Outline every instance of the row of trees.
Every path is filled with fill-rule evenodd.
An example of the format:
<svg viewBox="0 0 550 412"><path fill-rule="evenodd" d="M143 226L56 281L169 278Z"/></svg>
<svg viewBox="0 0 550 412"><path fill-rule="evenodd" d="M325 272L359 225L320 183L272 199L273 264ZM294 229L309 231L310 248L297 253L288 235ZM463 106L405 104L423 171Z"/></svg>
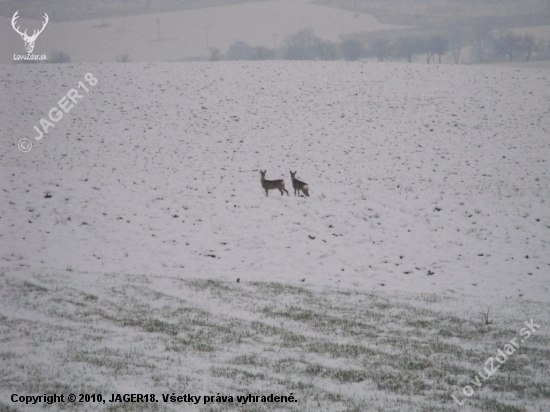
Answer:
<svg viewBox="0 0 550 412"><path fill-rule="evenodd" d="M323 40L311 30L303 30L287 37L281 49L276 50L261 46L253 47L242 41L237 41L230 46L225 55L217 48L210 48L211 60L269 60L277 58L288 60L329 60L344 59L352 61L364 58L375 58L381 61L405 59L410 62L421 56L428 64L436 59L440 64L442 56L449 54L456 64L464 60L464 49L470 49L470 61L482 63L490 61L517 60L529 60L536 54L539 59L550 59L550 45L531 35L517 35L511 32L494 31L481 26L467 31L461 28L450 29L446 34L434 34L426 36L410 35L393 38L386 36L373 37L366 42L353 38L346 39L338 43Z"/></svg>
<svg viewBox="0 0 550 412"><path fill-rule="evenodd" d="M287 37L281 49L276 50L261 46L252 47L242 40L234 42L224 55L218 48L210 48L210 60L272 60L277 58L288 60L331 60L344 59L352 61L364 58L375 58L381 61L406 59L409 63L421 56L428 64L437 59L440 64L442 56L449 54L456 64L463 61L464 50L468 47L470 60L475 62L482 63L494 61L517 60L529 61L535 54L538 59L550 59L550 42L546 42L531 35L517 35L511 32L494 31L482 27L466 32L460 29L452 29L446 34L435 34L427 36L411 35L394 38L379 36L364 42L354 38L345 39L338 43L323 40L311 30L303 30ZM72 61L65 52L53 51L48 57L48 63L64 63ZM116 55L116 61L121 62L132 61L127 53ZM36 61L21 61L25 63L32 63Z"/></svg>
<svg viewBox="0 0 550 412"><path fill-rule="evenodd" d="M486 30L478 30L473 32L473 53L477 62L482 63L486 61L495 60L499 61L508 60L510 61L517 60L529 61L535 53L538 58L545 59L550 58L550 44L531 35L517 35L511 32L500 32L496 33Z"/></svg>
<svg viewBox="0 0 550 412"><path fill-rule="evenodd" d="M262 46L250 47L246 42L242 41L235 41L229 48L225 56L226 60L270 60L275 59L275 51L266 47Z"/></svg>
<svg viewBox="0 0 550 412"><path fill-rule="evenodd" d="M458 29L451 30L447 35L435 34L427 37L413 36L401 37L392 42L384 38L377 38L370 42L365 56L372 56L382 60L389 58L400 59L407 59L410 63L415 56L423 55L429 64L436 55L440 63L442 56L450 53L455 63L463 61L463 52L465 48L470 48L470 59L475 62L482 63L490 61L520 60L529 61L535 53L542 59L550 58L549 44L531 35L517 35L511 32L494 31L481 27L468 32Z"/></svg>
<svg viewBox="0 0 550 412"><path fill-rule="evenodd" d="M410 62L418 55L425 55L427 64L431 62L437 54L439 63L441 63L441 57L449 51L449 41L444 35L432 35L428 37L413 36L401 37L392 42L388 39L383 37L378 37L369 42L367 50L365 52L365 57L375 57L381 61L392 59L405 59ZM458 64L460 49L456 61Z"/></svg>
<svg viewBox="0 0 550 412"><path fill-rule="evenodd" d="M326 41L315 35L314 30L303 30L287 37L282 48L278 50L272 49L262 46L253 47L242 41L236 41L230 46L225 54L222 54L220 50L216 48L210 48L210 60L272 60L277 58L281 58L285 60L336 60L343 57L349 60L356 60L364 56L364 47L361 42L354 40L345 40L340 43Z"/></svg>

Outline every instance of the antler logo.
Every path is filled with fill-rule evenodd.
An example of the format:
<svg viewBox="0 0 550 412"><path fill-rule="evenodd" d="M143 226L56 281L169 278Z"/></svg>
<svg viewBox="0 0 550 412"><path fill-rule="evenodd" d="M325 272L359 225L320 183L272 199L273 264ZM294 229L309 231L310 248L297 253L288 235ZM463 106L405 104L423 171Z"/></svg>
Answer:
<svg viewBox="0 0 550 412"><path fill-rule="evenodd" d="M18 25L16 28L16 21L18 17L18 11L16 11L11 21L13 29L20 34L22 38L25 42L25 47L28 54L32 53L35 45L35 42L39 34L43 31L47 24L49 20L48 16L45 12L44 17L45 21L43 23L43 27L39 30L34 30L32 36L28 36L26 32L21 32Z"/></svg>

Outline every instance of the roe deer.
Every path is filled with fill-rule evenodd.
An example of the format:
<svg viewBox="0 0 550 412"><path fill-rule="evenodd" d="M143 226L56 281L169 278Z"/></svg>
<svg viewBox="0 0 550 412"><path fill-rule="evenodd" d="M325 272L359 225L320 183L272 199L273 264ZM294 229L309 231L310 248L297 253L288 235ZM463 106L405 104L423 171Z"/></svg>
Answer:
<svg viewBox="0 0 550 412"><path fill-rule="evenodd" d="M294 172L290 171L293 186L295 195L297 191L299 196L300 194L300 189L306 196L310 196L308 192L309 188L308 184L303 182L296 179L295 176L297 172L296 171Z"/></svg>
<svg viewBox="0 0 550 412"><path fill-rule="evenodd" d="M267 170L263 171L260 170L261 176L261 182L262 186L265 190L266 194L267 197L268 195L268 190L277 189L280 191L281 195L283 195L283 191L287 193L288 196L290 194L289 193L285 188L284 180L280 179L281 180L266 180L265 177L266 171Z"/></svg>

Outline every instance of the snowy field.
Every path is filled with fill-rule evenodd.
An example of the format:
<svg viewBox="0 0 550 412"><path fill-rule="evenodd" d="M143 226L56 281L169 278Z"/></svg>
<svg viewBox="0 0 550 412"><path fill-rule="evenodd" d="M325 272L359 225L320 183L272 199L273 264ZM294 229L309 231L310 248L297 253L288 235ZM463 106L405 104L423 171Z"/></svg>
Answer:
<svg viewBox="0 0 550 412"><path fill-rule="evenodd" d="M546 411L550 409L550 171L550 70L501 67L330 62L205 63L5 65L0 69L2 86L0 236L0 409L41 411L42 405L12 409L11 394L76 393L168 393L201 395L294 394L298 403L277 405L284 410L407 411L448 411L459 409L451 395L464 399L463 389L496 353L531 319L541 327L459 408L464 411ZM81 80L89 89L40 142L34 140L35 126ZM161 403L149 404L150 410L273 410L273 405L216 403L195 405ZM260 169L267 169L267 179L284 178L290 197L272 190L267 198L260 184ZM310 198L294 197L289 170L310 185ZM109 410L143 410L143 404L105 404ZM17 150L17 141L27 136L34 144L28 154ZM87 72L99 80L94 87L84 80ZM98 410L91 403L75 409ZM480 315L489 309L489 326Z"/></svg>

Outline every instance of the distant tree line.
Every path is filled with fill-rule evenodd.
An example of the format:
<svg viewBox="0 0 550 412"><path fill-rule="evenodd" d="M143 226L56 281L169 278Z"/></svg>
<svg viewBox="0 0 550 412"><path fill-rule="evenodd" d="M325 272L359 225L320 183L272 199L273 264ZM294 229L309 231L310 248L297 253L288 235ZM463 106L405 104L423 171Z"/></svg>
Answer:
<svg viewBox="0 0 550 412"><path fill-rule="evenodd" d="M281 47L277 50L262 46L251 46L243 41L234 41L224 54L219 48L209 47L210 61L229 60L336 60L343 59L351 61L367 58L372 58L382 61L395 60L405 60L409 62L419 59L429 64L436 61L441 63L443 56L447 55L457 64L464 61L479 63L506 61L529 61L535 58L539 60L550 60L550 42L530 35L521 35L508 31L492 30L486 26L479 26L468 30L461 28L449 28L447 32L424 35L410 33L396 37L381 34L377 34L366 40L347 38L339 42L327 41L317 36L313 30L303 30L286 37ZM48 57L48 63L66 63L71 61L70 56L63 51L53 51ZM131 58L126 52L115 56L117 62L130 62ZM465 48L469 48L469 59L465 60L464 53ZM34 61L20 61L24 63L31 63Z"/></svg>
<svg viewBox="0 0 550 412"><path fill-rule="evenodd" d="M485 26L480 26L469 29L460 27L450 27L447 31L428 35L412 34L391 37L387 35L376 35L365 41L354 38L347 38L339 42L331 42L318 37L313 30L302 30L285 38L282 46L277 50L262 46L251 46L243 41L235 41L224 54L218 48L210 48L210 60L271 60L275 59L292 60L334 60L343 59L351 61L367 58L374 58L380 61L395 60L404 60L411 62L420 58L427 63L440 62L443 56L447 55L457 64L466 60L464 50L469 48L469 62L483 63L493 61L518 60L529 61L535 57L539 59L550 59L550 43L530 35L517 35L510 31L495 31Z"/></svg>
<svg viewBox="0 0 550 412"><path fill-rule="evenodd" d="M540 60L550 59L550 42L536 38L532 35L517 35L510 31L495 31L483 26L479 26L469 30L461 28L451 28L445 33L438 33L425 36L412 34L395 38L380 36L374 37L366 42L364 57L376 58L381 61L390 60L399 60L404 59L411 62L417 58L424 58L427 64L437 60L440 64L442 56L449 55L456 64L465 61L464 52L466 48L470 48L469 62L482 63L500 61L529 61L534 57Z"/></svg>
<svg viewBox="0 0 550 412"><path fill-rule="evenodd" d="M366 53L364 43L355 39L346 39L339 43L324 40L316 35L313 30L309 29L300 31L285 38L283 46L277 50L262 46L253 47L242 41L235 41L223 55L218 48L210 48L210 60L268 60L278 59L289 60L336 60L340 59L355 60L366 57Z"/></svg>
<svg viewBox="0 0 550 412"><path fill-rule="evenodd" d="M442 56L449 54L457 64L464 60L463 53L465 48L470 47L470 62L481 63L499 61L529 61L535 56L541 60L550 58L550 44L546 41L536 38L532 35L517 35L510 31L494 31L489 28L481 26L468 31L457 28L451 28L447 33L435 34L425 37L417 35L400 37L392 42L386 39L376 39L369 43L368 54L382 60L387 56L396 59L405 59L411 62L415 56L425 56L426 62L430 63L437 57L440 63Z"/></svg>
<svg viewBox="0 0 550 412"><path fill-rule="evenodd" d="M468 62L482 63L500 61L529 61L534 57L540 60L550 59L550 42L537 38L532 35L519 35L509 31L499 31L493 30L486 26L479 26L469 29L454 27L449 28L447 32L427 35L412 34L395 38L380 36L374 37L366 42L365 57L375 58L381 61L406 59L409 63L418 57L424 58L427 63L434 62L437 56L437 60L440 64L442 56L449 55L456 64L465 61L464 50L469 47L470 52Z"/></svg>
<svg viewBox="0 0 550 412"><path fill-rule="evenodd" d="M244 41L235 41L229 48L224 57L228 60L271 60L275 58L275 51L266 47L262 46L258 46L254 47L250 46Z"/></svg>

